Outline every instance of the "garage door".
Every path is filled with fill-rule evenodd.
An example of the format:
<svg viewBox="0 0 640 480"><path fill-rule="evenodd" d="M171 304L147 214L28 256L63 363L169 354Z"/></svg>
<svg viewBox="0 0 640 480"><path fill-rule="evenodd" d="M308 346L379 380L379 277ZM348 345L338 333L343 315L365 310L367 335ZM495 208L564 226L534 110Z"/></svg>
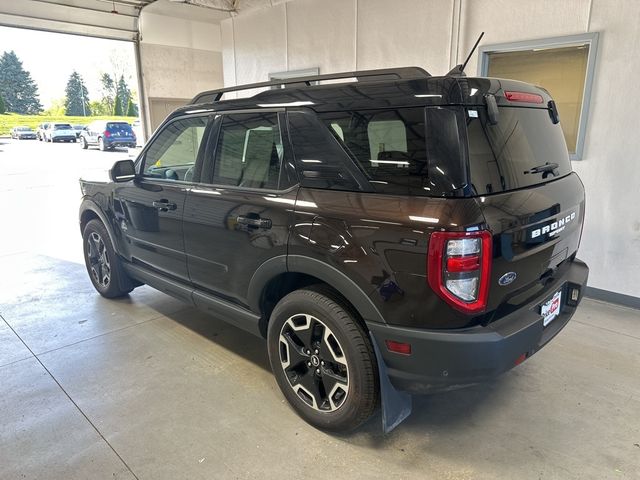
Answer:
<svg viewBox="0 0 640 480"><path fill-rule="evenodd" d="M18 27L64 33L92 36L112 39L133 41L137 39L138 27L138 18L141 8L155 0L117 0L113 1L95 0L55 0L0 0L0 25L12 27Z"/></svg>

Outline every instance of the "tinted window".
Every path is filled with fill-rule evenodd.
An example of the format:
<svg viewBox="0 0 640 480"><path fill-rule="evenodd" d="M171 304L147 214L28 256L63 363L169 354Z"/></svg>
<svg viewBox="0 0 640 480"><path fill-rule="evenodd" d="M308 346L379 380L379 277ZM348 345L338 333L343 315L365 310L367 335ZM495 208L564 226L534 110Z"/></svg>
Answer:
<svg viewBox="0 0 640 480"><path fill-rule="evenodd" d="M193 170L207 125L208 117L192 117L169 123L154 139L147 149L144 158L144 175L172 180L189 181L193 180Z"/></svg>
<svg viewBox="0 0 640 480"><path fill-rule="evenodd" d="M351 159L326 127L312 113L290 112L288 116L290 136L298 169L302 174L301 185L310 187L343 190L359 190L360 188L356 180L358 176L364 178ZM333 131L342 139L342 132L339 125L332 124Z"/></svg>
<svg viewBox="0 0 640 480"><path fill-rule="evenodd" d="M224 115L217 144L214 165L212 184L239 186L250 188L278 189L280 166L284 154L277 114L273 113L261 113L259 114L238 114Z"/></svg>
<svg viewBox="0 0 640 480"><path fill-rule="evenodd" d="M511 190L529 186L553 179L554 175L563 176L572 172L564 137L560 124L553 124L547 110L542 109L515 107L500 107L498 125L491 125L487 122L485 109L473 110L472 116L468 116L469 162L472 188L475 194L481 195ZM559 164L555 172L529 173L532 168L543 165L548 162Z"/></svg>
<svg viewBox="0 0 640 480"><path fill-rule="evenodd" d="M55 124L53 128L54 130L71 129L73 129L72 128L70 124Z"/></svg>
<svg viewBox="0 0 640 480"><path fill-rule="evenodd" d="M111 132L132 132L132 130L131 125L125 122L121 122L123 123L107 123L106 125L106 129Z"/></svg>

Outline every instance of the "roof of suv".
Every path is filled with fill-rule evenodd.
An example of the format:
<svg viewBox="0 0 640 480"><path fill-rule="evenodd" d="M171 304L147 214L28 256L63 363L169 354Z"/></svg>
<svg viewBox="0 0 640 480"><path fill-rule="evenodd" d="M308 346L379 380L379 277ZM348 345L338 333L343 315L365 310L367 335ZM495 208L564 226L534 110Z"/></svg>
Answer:
<svg viewBox="0 0 640 480"><path fill-rule="evenodd" d="M536 94L544 98L544 107L551 98L545 90L523 82L493 78L457 76L449 75L435 78L417 66L399 69L376 70L364 72L351 72L313 77L303 77L280 81L266 82L203 92L195 97L190 104L175 111L174 115L191 112L197 109L208 108L218 111L253 108L304 107L319 111L335 111L437 105L484 105L484 96L488 94L496 95L498 104L506 102L500 93L507 89ZM234 91L257 89L255 88L272 88L245 98L221 100L223 94ZM339 83L313 84L319 81L353 78L359 81L344 81Z"/></svg>

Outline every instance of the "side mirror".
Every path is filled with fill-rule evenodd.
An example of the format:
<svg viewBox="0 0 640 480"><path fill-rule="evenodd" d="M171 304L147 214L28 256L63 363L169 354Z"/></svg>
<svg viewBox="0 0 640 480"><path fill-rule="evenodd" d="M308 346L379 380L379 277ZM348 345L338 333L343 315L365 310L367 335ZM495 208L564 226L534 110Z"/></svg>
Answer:
<svg viewBox="0 0 640 480"><path fill-rule="evenodd" d="M135 166L133 160L121 160L114 163L113 167L109 170L109 175L112 181L116 183L120 183L130 181L136 177Z"/></svg>

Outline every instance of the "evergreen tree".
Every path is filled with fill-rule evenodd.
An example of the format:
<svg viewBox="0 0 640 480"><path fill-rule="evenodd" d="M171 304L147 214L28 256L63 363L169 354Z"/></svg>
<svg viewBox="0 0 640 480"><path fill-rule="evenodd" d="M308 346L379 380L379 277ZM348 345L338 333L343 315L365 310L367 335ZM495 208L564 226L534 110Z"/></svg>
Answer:
<svg viewBox="0 0 640 480"><path fill-rule="evenodd" d="M2 114L6 113L6 108L5 103L1 95L0 97L0 114Z"/></svg>
<svg viewBox="0 0 640 480"><path fill-rule="evenodd" d="M121 75L116 87L116 96L114 110L114 115L119 116L125 116L127 112L129 101L131 97L131 93L123 75Z"/></svg>
<svg viewBox="0 0 640 480"><path fill-rule="evenodd" d="M107 73L103 73L100 78L100 80L102 87L101 91L102 97L102 102L105 106L107 110L109 115L113 114L115 106L116 88L115 82L111 76Z"/></svg>
<svg viewBox="0 0 640 480"><path fill-rule="evenodd" d="M138 109L137 105L133 102L131 98L129 98L129 102L128 104L126 116L131 117L137 117L138 115Z"/></svg>
<svg viewBox="0 0 640 480"><path fill-rule="evenodd" d="M9 52L4 52L0 60L0 92L3 97L6 110L21 114L38 114L43 110L39 100L38 89L29 72L24 69L21 62L13 50Z"/></svg>
<svg viewBox="0 0 640 480"><path fill-rule="evenodd" d="M116 116L122 116L124 115L123 111L123 107L122 105L120 96L116 96L114 110L113 114Z"/></svg>
<svg viewBox="0 0 640 480"><path fill-rule="evenodd" d="M89 104L88 92L84 84L82 77L74 70L69 79L65 91L66 95L65 110L65 115L70 116L90 116L91 112Z"/></svg>

